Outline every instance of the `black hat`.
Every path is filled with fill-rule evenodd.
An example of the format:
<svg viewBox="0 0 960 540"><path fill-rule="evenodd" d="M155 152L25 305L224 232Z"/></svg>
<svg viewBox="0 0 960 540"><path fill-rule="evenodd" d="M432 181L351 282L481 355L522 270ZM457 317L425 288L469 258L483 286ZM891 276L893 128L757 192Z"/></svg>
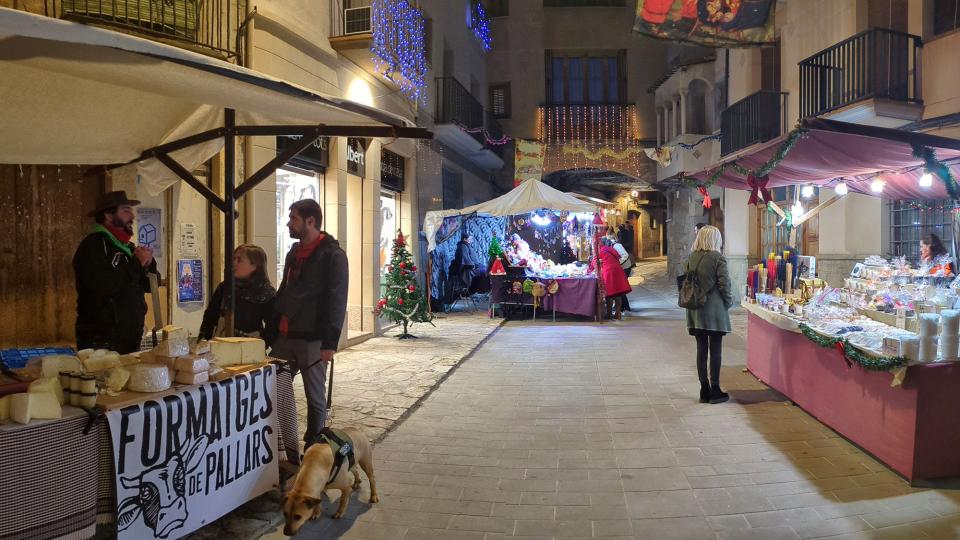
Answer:
<svg viewBox="0 0 960 540"><path fill-rule="evenodd" d="M125 191L114 191L102 194L98 198L95 207L88 215L93 216L104 210L121 206L136 206L142 203L141 201L128 198Z"/></svg>

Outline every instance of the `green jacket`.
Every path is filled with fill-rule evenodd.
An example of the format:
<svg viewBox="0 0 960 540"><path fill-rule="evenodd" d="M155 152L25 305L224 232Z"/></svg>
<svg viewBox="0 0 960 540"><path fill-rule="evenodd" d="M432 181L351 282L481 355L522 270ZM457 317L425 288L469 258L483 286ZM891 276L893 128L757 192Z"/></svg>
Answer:
<svg viewBox="0 0 960 540"><path fill-rule="evenodd" d="M685 272L692 272L696 271L702 284L708 291L706 302L703 307L695 310L688 309L686 316L688 329L695 329L717 331L727 333L731 332L731 325L728 311L733 303L732 287L729 277L726 259L719 251L699 251L691 254L686 263Z"/></svg>

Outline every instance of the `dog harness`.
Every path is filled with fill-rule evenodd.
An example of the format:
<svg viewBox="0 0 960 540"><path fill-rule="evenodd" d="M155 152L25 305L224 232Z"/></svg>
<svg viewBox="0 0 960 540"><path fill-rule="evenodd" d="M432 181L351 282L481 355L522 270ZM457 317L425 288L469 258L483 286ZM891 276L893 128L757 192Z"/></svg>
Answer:
<svg viewBox="0 0 960 540"><path fill-rule="evenodd" d="M350 470L356 465L354 450L352 441L348 435L340 430L325 427L319 434L322 443L328 444L330 446L334 456L334 462L327 485L331 484L341 470L345 458L348 462Z"/></svg>

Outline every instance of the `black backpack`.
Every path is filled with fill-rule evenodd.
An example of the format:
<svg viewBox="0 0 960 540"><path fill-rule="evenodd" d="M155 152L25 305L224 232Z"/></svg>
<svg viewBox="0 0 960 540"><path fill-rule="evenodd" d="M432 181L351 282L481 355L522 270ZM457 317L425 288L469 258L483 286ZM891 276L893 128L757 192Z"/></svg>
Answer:
<svg viewBox="0 0 960 540"><path fill-rule="evenodd" d="M700 265L705 257L705 255L699 259L696 268L692 271L688 270L683 277L683 281L680 287L678 304L680 308L693 309L698 309L704 306L709 292L703 285L699 276L698 271Z"/></svg>

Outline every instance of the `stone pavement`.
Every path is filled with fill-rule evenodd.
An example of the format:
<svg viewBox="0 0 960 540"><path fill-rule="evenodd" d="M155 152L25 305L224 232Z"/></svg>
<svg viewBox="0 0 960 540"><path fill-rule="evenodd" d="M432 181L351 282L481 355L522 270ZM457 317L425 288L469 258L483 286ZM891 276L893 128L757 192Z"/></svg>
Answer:
<svg viewBox="0 0 960 540"><path fill-rule="evenodd" d="M640 313L624 321L608 323L545 321L508 323L466 360L418 408L374 448L381 502L370 506L367 481L342 520L331 520L333 502L325 503L324 516L306 527L298 538L497 540L503 538L793 539L798 538L897 539L960 537L960 492L912 488L899 477L743 371L744 339L736 333L725 338L723 384L734 398L728 404L698 404L692 339L687 335L681 311L675 307L675 286L655 263L645 270L652 277L630 298ZM283 538L277 531L264 538Z"/></svg>

